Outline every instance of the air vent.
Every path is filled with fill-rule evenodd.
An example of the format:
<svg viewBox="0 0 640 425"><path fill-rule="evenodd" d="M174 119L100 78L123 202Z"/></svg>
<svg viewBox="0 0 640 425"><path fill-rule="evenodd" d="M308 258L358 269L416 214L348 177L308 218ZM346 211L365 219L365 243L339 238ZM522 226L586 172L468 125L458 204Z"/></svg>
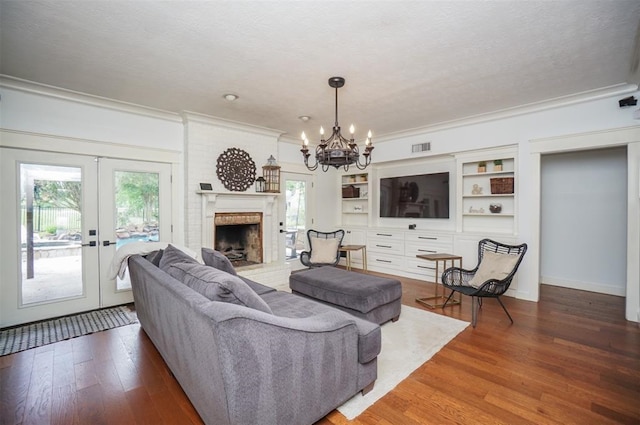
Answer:
<svg viewBox="0 0 640 425"><path fill-rule="evenodd" d="M431 150L431 146L430 142L424 142L426 143L421 143L412 145L412 153L416 153L420 152L429 151Z"/></svg>

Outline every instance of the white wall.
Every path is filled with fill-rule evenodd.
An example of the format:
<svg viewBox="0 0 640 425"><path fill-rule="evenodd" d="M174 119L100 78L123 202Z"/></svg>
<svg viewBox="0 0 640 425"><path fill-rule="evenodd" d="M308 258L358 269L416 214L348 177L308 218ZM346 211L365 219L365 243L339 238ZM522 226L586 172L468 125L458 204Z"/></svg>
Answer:
<svg viewBox="0 0 640 425"><path fill-rule="evenodd" d="M11 80L1 79L0 84L1 107L0 128L11 130L86 140L122 144L133 146L182 151L182 121L178 115L146 109L116 102L84 96L79 96L38 86L29 86L29 91L22 85L17 85Z"/></svg>
<svg viewBox="0 0 640 425"><path fill-rule="evenodd" d="M556 154L543 155L541 161L541 240L540 245L541 283L587 290L621 296L625 295L626 287L627 213L627 148L612 148Z"/></svg>
<svg viewBox="0 0 640 425"><path fill-rule="evenodd" d="M516 111L443 125L410 133L387 136L375 142L372 169L383 167L385 163L420 158L427 164L442 156L461 152L513 144L518 145L518 174L520 195L518 199L518 224L515 236L519 242L529 242L529 250L519 270L517 298L537 301L539 294L539 261L537 255L539 250L538 237L532 224L539 221L539 211L535 197L538 184L537 163L532 162L532 150L530 140L637 126L640 122L633 119L634 108L619 108L618 99L631 95L640 96L636 86L625 89L599 93L574 99L562 100L552 105L541 105L530 108L521 114ZM411 144L427 142L431 142L432 152L411 154ZM638 305L634 302L627 310L627 316L637 320ZM638 293L638 283L630 290Z"/></svg>
<svg viewBox="0 0 640 425"><path fill-rule="evenodd" d="M216 174L217 158L227 149L233 147L241 149L248 153L255 163L257 176L262 175L262 166L266 164L270 154L277 158L278 150L277 141L279 133L250 126L216 119L211 117L190 113L184 113L184 119L185 183L184 188L186 231L186 245L192 249L199 251L202 244L202 197L196 191L200 189L199 183L211 183L215 192L234 193L226 189ZM278 245L264 248L277 252ZM255 186L251 185L246 191L255 192ZM278 228L264 229L273 233L277 232ZM273 238L274 244L279 239ZM277 226L277 219L273 223Z"/></svg>

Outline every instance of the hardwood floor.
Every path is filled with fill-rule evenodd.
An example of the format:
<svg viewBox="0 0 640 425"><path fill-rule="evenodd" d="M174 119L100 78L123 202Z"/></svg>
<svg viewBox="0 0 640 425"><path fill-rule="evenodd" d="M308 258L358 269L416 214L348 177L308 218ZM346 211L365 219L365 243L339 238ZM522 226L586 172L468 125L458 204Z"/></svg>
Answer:
<svg viewBox="0 0 640 425"><path fill-rule="evenodd" d="M469 327L393 390L353 421L348 421L336 410L315 425L336 425L487 424L640 424L640 329L637 324L624 320L624 298L546 286L542 285L540 303L502 298L516 322L512 326L496 300L485 300L476 329ZM198 424L202 422L143 330L136 324L69 340L0 358L0 424ZM403 278L403 304L424 309L413 299L430 294L431 284ZM471 320L470 299L464 299L462 306L431 311L467 321Z"/></svg>

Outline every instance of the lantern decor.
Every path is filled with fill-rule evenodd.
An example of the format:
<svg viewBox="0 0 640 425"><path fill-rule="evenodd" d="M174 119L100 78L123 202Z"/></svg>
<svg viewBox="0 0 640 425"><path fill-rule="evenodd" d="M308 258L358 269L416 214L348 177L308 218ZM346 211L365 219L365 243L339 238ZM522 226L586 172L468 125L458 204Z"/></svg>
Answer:
<svg viewBox="0 0 640 425"><path fill-rule="evenodd" d="M280 193L280 168L277 164L275 159L272 154L267 160L267 164L262 167L263 171L263 175L265 182L265 188L264 192L271 193Z"/></svg>
<svg viewBox="0 0 640 425"><path fill-rule="evenodd" d="M261 193L265 192L266 188L265 187L265 178L261 176L260 176L256 179L255 184L255 190L257 193Z"/></svg>

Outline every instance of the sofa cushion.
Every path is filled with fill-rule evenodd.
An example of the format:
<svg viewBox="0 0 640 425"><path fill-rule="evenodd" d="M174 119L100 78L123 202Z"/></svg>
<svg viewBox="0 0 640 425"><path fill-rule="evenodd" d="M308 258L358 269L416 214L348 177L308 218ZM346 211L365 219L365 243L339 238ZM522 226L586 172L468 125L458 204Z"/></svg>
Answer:
<svg viewBox="0 0 640 425"><path fill-rule="evenodd" d="M311 255L310 262L316 264L329 264L335 262L338 254L339 242L341 241L337 238L317 238L314 237L310 238L311 246Z"/></svg>
<svg viewBox="0 0 640 425"><path fill-rule="evenodd" d="M242 276L237 276L250 287L256 294L261 295L272 292L276 291L276 289L259 283Z"/></svg>
<svg viewBox="0 0 640 425"><path fill-rule="evenodd" d="M226 272L233 275L237 275L235 269L229 259L225 255L218 251L210 248L201 247L201 253L204 264Z"/></svg>
<svg viewBox="0 0 640 425"><path fill-rule="evenodd" d="M492 279L503 280L513 270L519 258L519 255L496 253L489 251L485 251L480 265L473 278L469 281L469 285L473 287L478 288L488 280Z"/></svg>
<svg viewBox="0 0 640 425"><path fill-rule="evenodd" d="M170 266L175 263L191 263L200 264L196 259L190 256L190 255L170 244L165 248L165 249L161 258L159 264L160 269L166 272L169 267Z"/></svg>
<svg viewBox="0 0 640 425"><path fill-rule="evenodd" d="M241 305L271 314L272 312L268 305L244 282L238 277L212 267L197 263L177 262L168 267L167 272L173 277L181 281L189 287L213 301L218 301Z"/></svg>
<svg viewBox="0 0 640 425"><path fill-rule="evenodd" d="M297 295L279 291L274 291L261 296L267 303L276 316L292 318L304 318L316 316L330 312L342 316L346 315L350 319L354 321L358 330L358 354L359 362L363 364L368 362L376 358L380 352L381 348L381 333L380 326L371 322L354 316L330 306Z"/></svg>
<svg viewBox="0 0 640 425"><path fill-rule="evenodd" d="M147 254L145 258L157 267L159 267L161 259L163 255L164 251L163 249L159 249L151 252Z"/></svg>

